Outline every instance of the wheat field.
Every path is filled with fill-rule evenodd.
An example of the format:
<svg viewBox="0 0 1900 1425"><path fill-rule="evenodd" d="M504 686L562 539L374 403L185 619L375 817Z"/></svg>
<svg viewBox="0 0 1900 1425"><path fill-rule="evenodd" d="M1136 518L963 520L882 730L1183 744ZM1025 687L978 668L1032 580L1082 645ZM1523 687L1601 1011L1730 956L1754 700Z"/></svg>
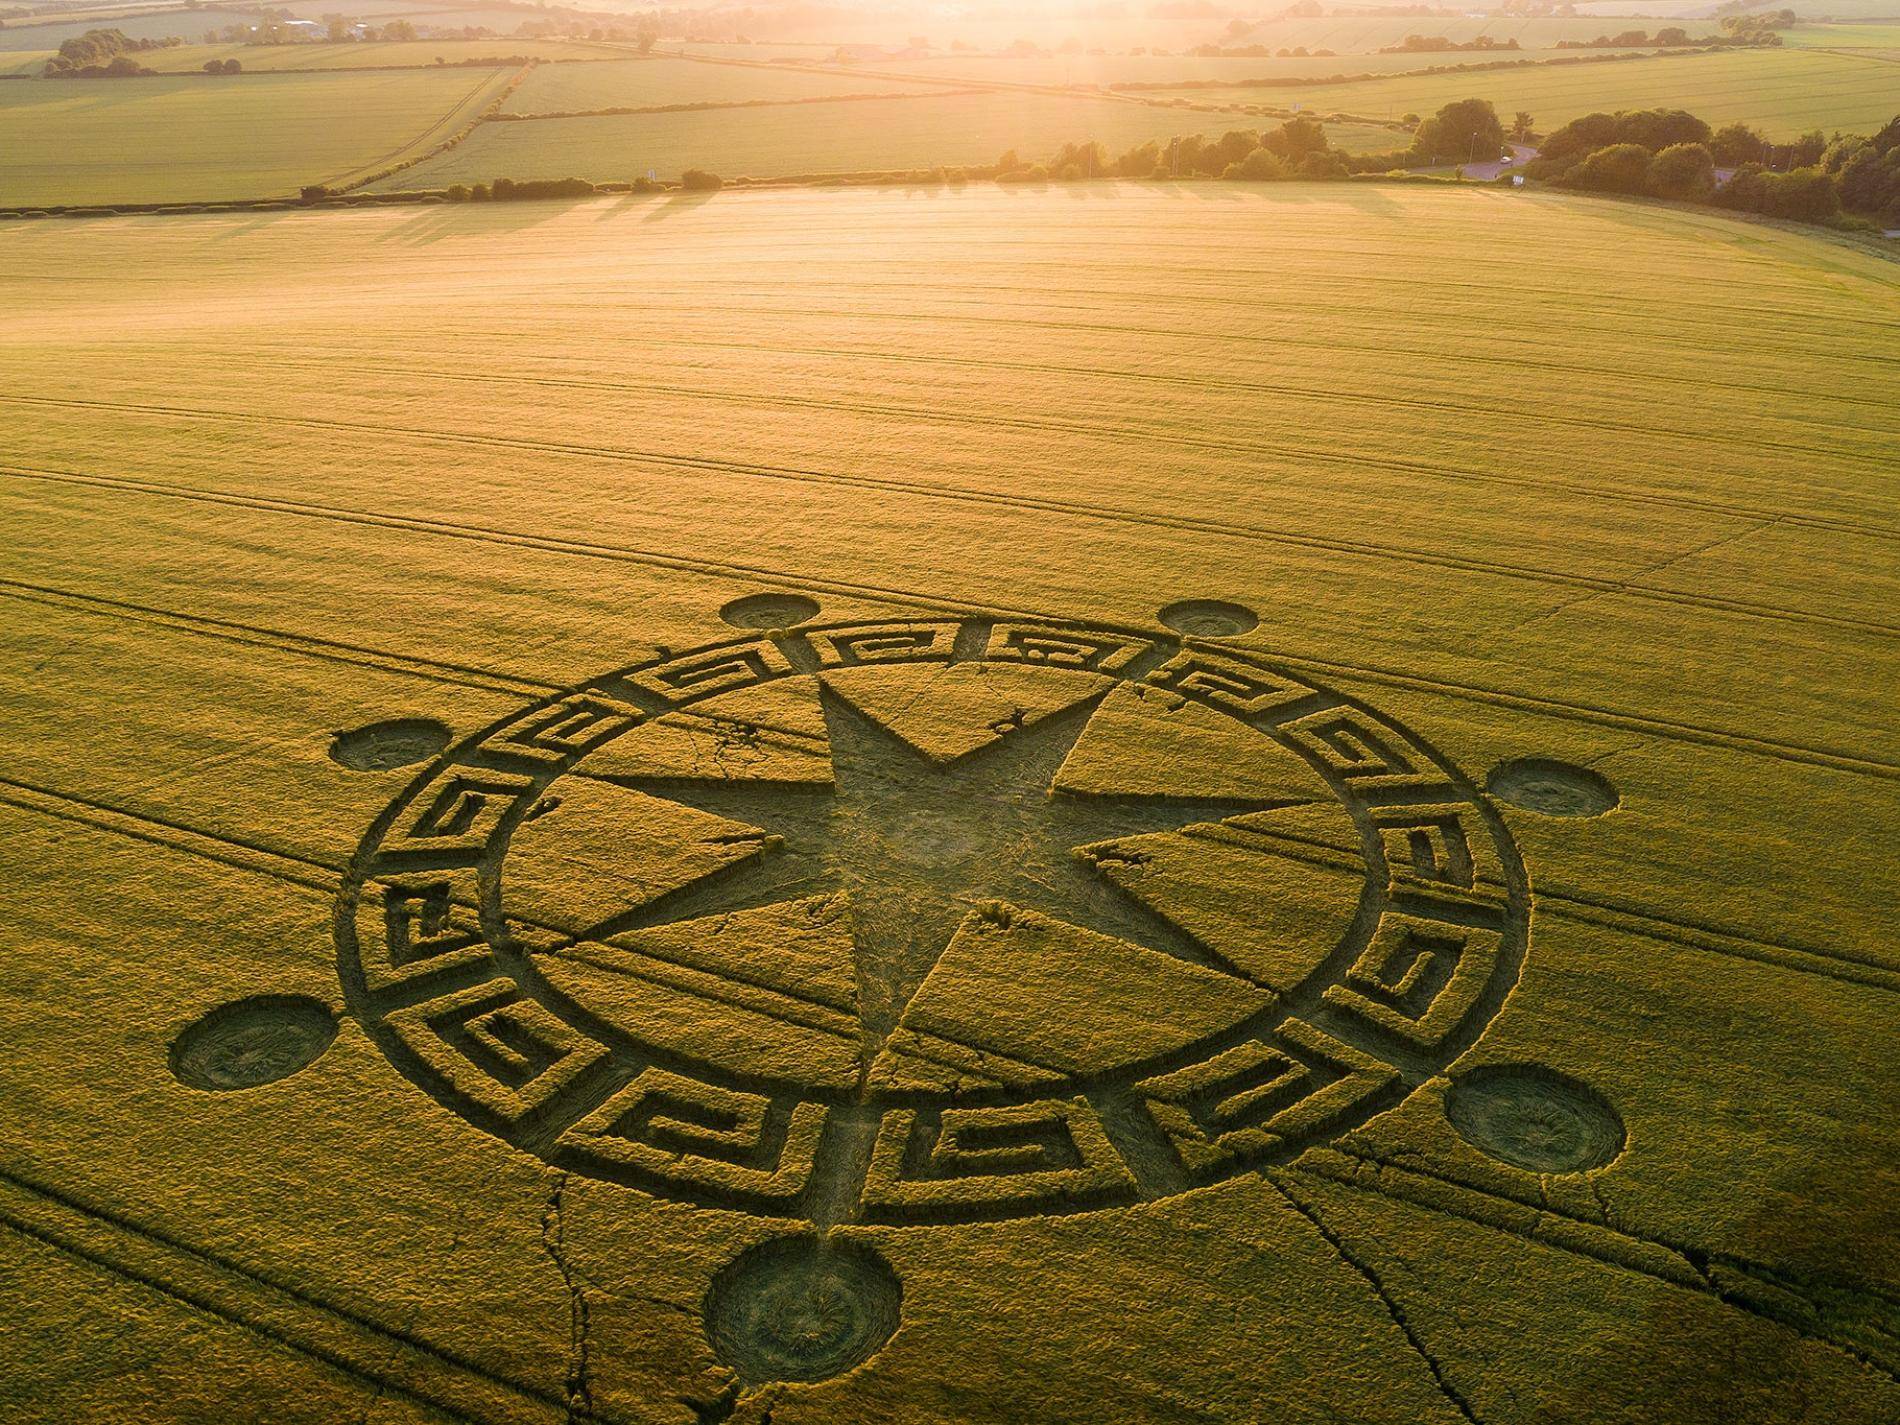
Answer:
<svg viewBox="0 0 1900 1425"><path fill-rule="evenodd" d="M1493 188L1077 184L1058 188L810 191L9 224L0 230L0 603L0 887L0 1138L0 1312L13 1326L0 1398L22 1420L714 1421L1723 1421L1880 1423L1900 1412L1894 1033L1900 570L1892 486L1900 268L1864 246L1701 214Z"/></svg>

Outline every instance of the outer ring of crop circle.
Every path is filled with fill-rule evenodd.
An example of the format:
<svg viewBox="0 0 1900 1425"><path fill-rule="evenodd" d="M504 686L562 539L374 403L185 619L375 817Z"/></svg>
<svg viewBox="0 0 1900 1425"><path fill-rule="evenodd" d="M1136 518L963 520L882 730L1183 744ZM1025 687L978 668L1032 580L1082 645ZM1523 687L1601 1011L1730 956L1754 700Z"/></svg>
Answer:
<svg viewBox="0 0 1900 1425"><path fill-rule="evenodd" d="M385 807L368 829L347 872L337 901L336 928L340 971L352 1009L400 1073L462 1117L525 1150L546 1156L539 1146L504 1127L499 1127L457 1088L428 1071L370 1001L354 923L357 900L364 885L374 878L379 850L400 817L411 810L432 785L458 767L465 771L482 765L482 747L563 705L592 696L612 696L605 689L643 671L710 655L742 657L747 647L761 648L780 637L819 638L903 625L934 624L967 633L967 624L990 622L953 617L892 615L882 619L845 620L787 634L782 631L757 631L752 636L714 641L615 670L533 702L450 748ZM1324 708L1354 713L1380 729L1428 765L1422 770L1443 777L1449 797L1474 817L1467 831L1492 845L1502 879L1501 949L1492 979L1503 987L1488 1008L1437 1043L1432 1058L1441 1065L1449 1064L1474 1043L1517 978L1528 943L1529 911L1526 874L1514 843L1499 813L1458 768L1419 736L1363 702L1285 669L1257 654L1224 648L1201 653L1245 666L1325 698ZM998 620L1027 632L1059 637L1107 637L1154 654L1149 670L1190 655L1187 641L1145 629L1038 619ZM497 971L510 975L508 939L499 916L493 866L480 872L484 896L483 922ZM582 760L582 753L538 781L535 794L523 797L485 844L505 854L508 837L552 782ZM1328 1140L1350 1130L1393 1103L1388 1100L1326 1115L1322 1124L1299 1142ZM1361 905L1362 930L1349 932L1345 946L1347 960L1363 948L1382 917L1366 916ZM1320 768L1317 755L1273 738L1308 761L1341 799L1343 783ZM556 997L555 1013L586 1037L602 1043L601 1033L558 1008L563 997ZM640 1184L650 1195L696 1202L693 1194ZM1370 844L1366 808L1348 803L1347 810ZM1401 1097L1415 1093L1428 1076L1405 1071ZM688 707L735 688L721 688L712 693L680 698L667 707ZM1194 1191L1251 1169L1248 1164L1181 1190ZM1280 1012L1251 1027L1268 1034L1286 1014ZM807 668L777 672L764 682L825 670ZM1010 1214L1036 1216L1057 1212L1095 1210L1034 1208ZM798 1222L801 1214L753 1210L754 1214ZM704 1080L716 1088L730 1076L707 1069ZM1031 1101L1047 1095L1043 1089L1015 1093L1015 1100ZM1371 891L1371 873L1384 857L1367 854L1368 895ZM516 979L521 994L548 1004L531 986ZM952 1092L944 1096L945 1104L974 1101ZM803 1101L826 1103L825 1097L807 1092ZM952 661L964 656L954 652L937 661ZM1317 970L1301 984L1316 980Z"/></svg>

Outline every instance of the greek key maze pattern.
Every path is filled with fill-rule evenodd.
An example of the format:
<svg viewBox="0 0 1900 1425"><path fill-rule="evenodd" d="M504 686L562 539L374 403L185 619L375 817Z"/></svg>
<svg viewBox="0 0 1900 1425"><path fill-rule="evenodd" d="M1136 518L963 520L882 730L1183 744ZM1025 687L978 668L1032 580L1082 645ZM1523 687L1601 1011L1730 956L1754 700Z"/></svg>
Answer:
<svg viewBox="0 0 1900 1425"><path fill-rule="evenodd" d="M1503 826L1465 777L1414 735L1360 703L1242 652L1196 640L1026 620L895 618L756 633L637 664L540 701L446 752L380 816L356 854L337 907L340 976L352 1006L402 1072L479 1127L572 1170L681 1200L795 1219L923 1224L1090 1210L1184 1191L1288 1159L1388 1108L1470 1046L1515 983L1527 943L1529 901L1523 868ZM1340 799L1358 831L1368 878L1350 927L1304 980L1240 1025L1162 1056L1050 1087L934 1091L826 1090L744 1075L636 1040L550 989L529 958L559 934L503 915L498 881L511 834L558 780L628 730L742 689L849 667L956 662L1040 666L1158 688L1229 717L1299 755Z"/></svg>

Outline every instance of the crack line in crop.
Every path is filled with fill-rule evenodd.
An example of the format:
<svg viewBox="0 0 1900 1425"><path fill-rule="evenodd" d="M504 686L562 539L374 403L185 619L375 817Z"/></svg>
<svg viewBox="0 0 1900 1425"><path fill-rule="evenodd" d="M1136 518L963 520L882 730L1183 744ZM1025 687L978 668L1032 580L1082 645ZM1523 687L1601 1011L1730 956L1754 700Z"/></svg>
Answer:
<svg viewBox="0 0 1900 1425"><path fill-rule="evenodd" d="M1300 1201L1278 1175L1269 1173L1261 1175L1287 1202L1291 1208L1307 1221L1342 1261L1360 1275L1379 1299L1390 1317L1429 1372L1441 1393L1470 1425L1483 1425L1464 1396L1450 1383L1443 1369L1373 1269L1348 1248L1341 1237L1327 1226L1313 1207Z"/></svg>

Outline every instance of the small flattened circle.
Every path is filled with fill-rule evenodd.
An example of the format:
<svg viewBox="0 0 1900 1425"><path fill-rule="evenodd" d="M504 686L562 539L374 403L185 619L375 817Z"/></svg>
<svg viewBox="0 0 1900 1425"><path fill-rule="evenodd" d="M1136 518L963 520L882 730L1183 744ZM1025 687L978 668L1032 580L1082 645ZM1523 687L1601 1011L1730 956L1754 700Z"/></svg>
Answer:
<svg viewBox="0 0 1900 1425"><path fill-rule="evenodd" d="M1566 1174L1591 1171L1614 1161L1626 1142L1625 1126L1609 1103L1588 1085L1540 1065L1482 1067L1458 1078L1451 1086L1444 1101L1447 1118L1460 1136L1487 1155L1514 1166L1540 1173Z"/></svg>
<svg viewBox="0 0 1900 1425"><path fill-rule="evenodd" d="M337 1021L331 1009L320 1000L304 996L268 995L232 1002L214 1009L185 1029L174 1042L170 1054L172 1073L187 1086L208 1091L226 1091L253 1088L288 1077L310 1065L326 1051L337 1034Z"/></svg>
<svg viewBox="0 0 1900 1425"><path fill-rule="evenodd" d="M1529 757L1500 762L1487 776L1486 790L1494 797L1520 809L1551 817L1580 818L1599 816L1617 807L1621 798L1612 782L1592 769L1552 759Z"/></svg>
<svg viewBox="0 0 1900 1425"><path fill-rule="evenodd" d="M439 754L448 744L452 734L446 725L430 719L403 718L378 722L335 734L328 752L332 760L349 769L364 772L379 772L424 761Z"/></svg>
<svg viewBox="0 0 1900 1425"><path fill-rule="evenodd" d="M725 604L719 611L719 618L733 627L755 630L773 630L787 628L809 621L819 613L821 605L808 597L790 593L771 592L742 597Z"/></svg>
<svg viewBox="0 0 1900 1425"><path fill-rule="evenodd" d="M902 1285L887 1261L868 1246L852 1240L798 1236L773 1239L742 1253L715 1275L704 1303L705 1329L715 1354L749 1386L774 1381L812 1382L841 1375L867 1359L891 1339L900 1321Z"/></svg>
<svg viewBox="0 0 1900 1425"><path fill-rule="evenodd" d="M1215 600L1184 600L1167 605L1158 611L1157 617L1163 625L1180 634L1200 638L1221 638L1236 637L1250 632L1259 625L1259 617L1254 611L1240 604Z"/></svg>

